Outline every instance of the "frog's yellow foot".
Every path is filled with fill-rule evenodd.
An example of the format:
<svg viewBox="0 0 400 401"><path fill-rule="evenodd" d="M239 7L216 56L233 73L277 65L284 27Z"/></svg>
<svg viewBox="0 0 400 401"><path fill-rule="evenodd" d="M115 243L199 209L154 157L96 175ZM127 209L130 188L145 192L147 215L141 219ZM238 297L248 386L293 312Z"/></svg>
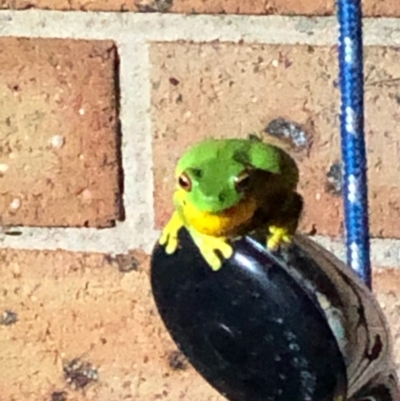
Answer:
<svg viewBox="0 0 400 401"><path fill-rule="evenodd" d="M181 220L177 214L174 214L171 219L168 223L163 230L159 240L159 245L165 245L165 250L167 254L173 254L176 250L178 246L178 233L183 225Z"/></svg>
<svg viewBox="0 0 400 401"><path fill-rule="evenodd" d="M191 230L191 234L192 238L199 250L201 254L206 261L208 263L212 270L216 271L220 269L222 265L221 257L227 259L231 257L233 253L233 249L231 245L226 242L226 238L222 237L214 237L198 233L197 231Z"/></svg>
<svg viewBox="0 0 400 401"><path fill-rule="evenodd" d="M167 230L163 230L162 234L159 240L160 245L165 245L165 250L167 254L173 254L176 250L178 246L178 238L177 233L173 232L168 232Z"/></svg>
<svg viewBox="0 0 400 401"><path fill-rule="evenodd" d="M291 236L286 228L274 226L269 226L269 230L271 234L267 241L267 248L271 250L277 250L283 242L284 243L290 243L291 241Z"/></svg>

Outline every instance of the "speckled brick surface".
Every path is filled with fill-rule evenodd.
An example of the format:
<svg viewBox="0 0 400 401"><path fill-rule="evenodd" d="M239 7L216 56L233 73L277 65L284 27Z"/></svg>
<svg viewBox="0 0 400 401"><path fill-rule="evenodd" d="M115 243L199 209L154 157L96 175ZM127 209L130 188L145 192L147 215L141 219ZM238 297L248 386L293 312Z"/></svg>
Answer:
<svg viewBox="0 0 400 401"><path fill-rule="evenodd" d="M400 294L399 290L400 286L400 270L387 268L388 269L377 269L374 271L373 284L373 290L377 297L378 301L383 309L386 317L389 324L393 341L393 353L397 369L397 374L400 378Z"/></svg>
<svg viewBox="0 0 400 401"><path fill-rule="evenodd" d="M68 40L1 38L0 43L0 152L0 206L1 224L6 225L55 226L89 226L104 227L112 225L120 217L119 158L119 138L117 114L116 50L112 41L94 42Z"/></svg>
<svg viewBox="0 0 400 401"><path fill-rule="evenodd" d="M176 347L170 338L159 317L154 304L149 283L149 258L136 251L129 255L112 258L106 255L59 252L42 252L2 250L0 254L0 274L2 278L0 296L0 352L0 381L3 400L51 400L53 394L65 392L68 401L94 400L105 401L120 399L148 401L153 400L175 401L179 399L198 401L219 401L223 400L193 369L176 351ZM396 360L400 362L400 335L398 329L400 323L399 270L382 270L375 274L374 288L392 326L395 343ZM83 386L85 377L93 378Z"/></svg>
<svg viewBox="0 0 400 401"><path fill-rule="evenodd" d="M335 4L334 0L261 0L146 0L120 0L114 1L98 0L3 0L0 3L0 8L16 9L39 8L45 9L68 10L113 11L158 12L167 12L192 14L196 13L213 14L251 14L255 15L272 14L301 15L330 15L334 13ZM400 3L396 0L363 0L364 14L370 16L400 16Z"/></svg>
<svg viewBox="0 0 400 401"><path fill-rule="evenodd" d="M168 400L189 399L195 401L215 401L223 399L204 382L176 351L176 347L163 326L156 310L150 290L148 257L139 253L114 258L99 254L76 254L64 252L32 252L0 251L0 274L2 278L0 296L0 367L1 400L50 400L53 393L65 391L68 401L93 400L99 401L120 400ZM4 311L16 313L15 322L4 324ZM91 371L94 378L83 387L85 373ZM87 368L79 370L79 363L71 364L76 357Z"/></svg>
<svg viewBox="0 0 400 401"><path fill-rule="evenodd" d="M301 138L305 138L300 147L295 146L290 150L301 168L300 191L304 196L306 208L301 227L302 232L334 236L343 234L342 198L337 190L340 154L338 127L339 93L337 87L337 56L335 47L290 46L284 45L238 45L222 43L204 44L174 43L160 43L151 46L152 80L152 105L156 220L158 228L166 223L172 211L173 173L176 160L189 145L206 137L246 137L249 133L269 127L273 134L289 128L288 122L294 124ZM400 189L397 183L400 160L398 156L400 141L397 135L397 123L400 119L399 94L396 78L400 73L400 55L395 48L366 47L366 129L369 158L370 201L371 209L371 234L376 237L400 237Z"/></svg>

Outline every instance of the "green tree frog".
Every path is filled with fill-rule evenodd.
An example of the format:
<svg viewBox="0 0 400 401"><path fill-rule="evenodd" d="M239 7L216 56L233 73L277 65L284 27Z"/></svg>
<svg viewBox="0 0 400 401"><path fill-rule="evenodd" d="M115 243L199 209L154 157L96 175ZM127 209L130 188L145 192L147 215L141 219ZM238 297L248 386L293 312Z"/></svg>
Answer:
<svg viewBox="0 0 400 401"><path fill-rule="evenodd" d="M299 176L298 169L293 159L282 149L251 137L247 139L208 139L195 145L187 150L178 161L175 173L176 186L174 196L175 211L162 232L159 243L165 245L166 253L171 254L175 252L178 246L178 231L185 226L201 254L212 269L216 271L221 267L224 258L229 258L234 252L228 240L261 228L266 230L266 246L274 251L284 242L290 242L291 237L296 231L303 206L302 197L296 192Z"/></svg>

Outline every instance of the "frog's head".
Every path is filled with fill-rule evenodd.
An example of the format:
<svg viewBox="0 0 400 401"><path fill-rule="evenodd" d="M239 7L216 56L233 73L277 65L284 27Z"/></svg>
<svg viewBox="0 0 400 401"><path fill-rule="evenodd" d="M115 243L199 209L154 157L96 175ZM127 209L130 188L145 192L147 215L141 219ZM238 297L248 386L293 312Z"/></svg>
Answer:
<svg viewBox="0 0 400 401"><path fill-rule="evenodd" d="M179 160L176 171L176 178L178 190L185 193L184 200L195 206L203 212L218 213L236 205L246 196L253 182L253 178L255 170L261 170L276 174L280 174L280 154L277 149L260 142L240 139L220 140L212 139L199 143L188 150Z"/></svg>

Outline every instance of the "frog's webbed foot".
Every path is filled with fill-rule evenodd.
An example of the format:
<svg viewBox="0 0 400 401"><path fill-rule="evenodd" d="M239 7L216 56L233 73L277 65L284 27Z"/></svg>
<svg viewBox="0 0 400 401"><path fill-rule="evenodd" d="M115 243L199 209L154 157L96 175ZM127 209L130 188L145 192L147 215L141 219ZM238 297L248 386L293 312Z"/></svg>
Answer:
<svg viewBox="0 0 400 401"><path fill-rule="evenodd" d="M290 243L291 241L292 236L287 228L283 227L275 226L269 226L269 231L271 234L267 240L267 248L273 251L278 249L283 243Z"/></svg>
<svg viewBox="0 0 400 401"><path fill-rule="evenodd" d="M178 246L178 233L183 225L182 221L178 214L175 212L163 230L159 242L161 245L165 245L165 250L167 254L173 254L176 250Z"/></svg>
<svg viewBox="0 0 400 401"><path fill-rule="evenodd" d="M220 269L222 265L222 261L221 258L227 259L231 257L233 253L233 249L231 245L226 241L226 238L222 237L215 237L201 234L194 230L190 230L191 237L198 248L201 254L211 268L212 270L216 271Z"/></svg>

